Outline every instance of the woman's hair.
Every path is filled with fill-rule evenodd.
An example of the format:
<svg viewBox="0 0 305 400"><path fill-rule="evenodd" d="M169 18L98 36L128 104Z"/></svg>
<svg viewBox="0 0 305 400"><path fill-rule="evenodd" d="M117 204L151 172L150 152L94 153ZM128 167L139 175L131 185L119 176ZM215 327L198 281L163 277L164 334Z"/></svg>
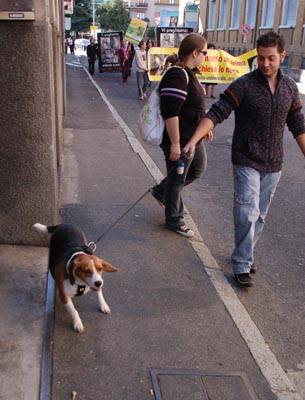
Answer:
<svg viewBox="0 0 305 400"><path fill-rule="evenodd" d="M177 54L174 54L170 55L166 58L165 63L165 69L168 69L169 66L174 65L177 63L178 59L178 58Z"/></svg>
<svg viewBox="0 0 305 400"><path fill-rule="evenodd" d="M138 45L140 48L143 44L147 43L143 40L141 40Z"/></svg>
<svg viewBox="0 0 305 400"><path fill-rule="evenodd" d="M196 50L202 50L206 45L206 39L202 36L199 34L195 33L191 33L185 37L181 42L178 53L179 60L183 62L186 58Z"/></svg>
<svg viewBox="0 0 305 400"><path fill-rule="evenodd" d="M207 49L216 49L215 45L211 43L210 43L207 45Z"/></svg>

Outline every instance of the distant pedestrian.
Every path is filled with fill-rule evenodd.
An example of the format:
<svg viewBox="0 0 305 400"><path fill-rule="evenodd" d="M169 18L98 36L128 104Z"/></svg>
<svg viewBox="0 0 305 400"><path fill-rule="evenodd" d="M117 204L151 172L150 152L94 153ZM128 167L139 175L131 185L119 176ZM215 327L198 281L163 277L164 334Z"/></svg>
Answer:
<svg viewBox="0 0 305 400"><path fill-rule="evenodd" d="M93 37L90 37L90 42L86 50L87 54L88 64L89 73L92 75L94 74L95 70L95 64L97 57L97 48L95 43Z"/></svg>
<svg viewBox="0 0 305 400"><path fill-rule="evenodd" d="M129 77L131 76L132 66L135 55L135 51L133 43L130 42L130 51L131 53L129 59Z"/></svg>
<svg viewBox="0 0 305 400"><path fill-rule="evenodd" d="M122 76L123 83L126 82L127 82L129 75L129 61L131 56L131 52L130 43L127 41L122 41L120 49L120 60Z"/></svg>
<svg viewBox="0 0 305 400"><path fill-rule="evenodd" d="M209 91L211 92L210 97L214 99L216 98L215 92L215 88L217 84L215 83L209 83L205 84L205 89L207 98L209 95ZM215 45L211 43L207 46L208 51L210 49L216 49Z"/></svg>
<svg viewBox="0 0 305 400"><path fill-rule="evenodd" d="M256 272L253 255L255 246L263 230L267 213L280 178L283 159L283 138L285 124L287 124L305 157L305 127L304 116L301 111L302 106L297 85L292 79L282 73L280 67L285 60L284 39L274 32L268 32L257 39L257 53L258 69L251 72L235 80L220 96L219 101L213 104L206 117L200 123L189 143L185 146L184 151L193 154L196 143L218 124L228 118L233 110L235 114L235 126L232 145L232 155L234 186L234 206L233 211L235 230L235 248L232 255L233 271L235 279L239 285L249 287L253 285L250 273Z"/></svg>
<svg viewBox="0 0 305 400"><path fill-rule="evenodd" d="M195 234L184 222L184 207L182 199L182 193L183 187L189 184L202 175L206 161L204 143L198 143L194 152L191 157L187 158L182 154L181 150L191 138L197 127L201 118L205 117L205 101L203 89L196 75L196 68L201 65L207 52L205 38L199 34L191 33L182 40L178 53L179 60L174 67L168 69L162 79L159 86L161 113L165 121L165 128L161 145L166 160L167 177L151 189L152 194L165 208L165 227L185 237L191 237Z"/></svg>
<svg viewBox="0 0 305 400"><path fill-rule="evenodd" d="M68 38L66 38L64 42L65 54L67 54L68 50L68 46L69 46L68 42Z"/></svg>
<svg viewBox="0 0 305 400"><path fill-rule="evenodd" d="M69 40L70 55L71 54L75 55L74 54L75 44L74 38L70 37Z"/></svg>
<svg viewBox="0 0 305 400"><path fill-rule="evenodd" d="M136 50L135 56L136 68L137 85L138 87L139 99L143 101L145 94L148 84L148 75L147 73L148 69L147 60L146 45L145 41L141 40L139 44L139 48L140 49Z"/></svg>

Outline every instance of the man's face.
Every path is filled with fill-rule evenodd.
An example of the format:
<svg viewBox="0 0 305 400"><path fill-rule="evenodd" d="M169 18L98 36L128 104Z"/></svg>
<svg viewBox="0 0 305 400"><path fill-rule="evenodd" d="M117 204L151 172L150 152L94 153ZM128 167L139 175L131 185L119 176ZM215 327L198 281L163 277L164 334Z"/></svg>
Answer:
<svg viewBox="0 0 305 400"><path fill-rule="evenodd" d="M277 75L277 73L281 65L285 58L285 50L281 54L276 46L271 47L258 47L257 52L257 57L258 67L265 76L267 78L269 78Z"/></svg>

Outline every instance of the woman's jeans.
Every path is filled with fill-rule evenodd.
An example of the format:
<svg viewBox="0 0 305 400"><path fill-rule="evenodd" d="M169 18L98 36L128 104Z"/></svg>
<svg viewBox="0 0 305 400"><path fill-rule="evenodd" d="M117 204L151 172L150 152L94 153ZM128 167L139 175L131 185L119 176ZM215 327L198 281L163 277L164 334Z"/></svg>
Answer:
<svg viewBox="0 0 305 400"><path fill-rule="evenodd" d="M145 71L136 71L137 85L138 87L139 97L143 97L146 90L149 82L147 72Z"/></svg>
<svg viewBox="0 0 305 400"><path fill-rule="evenodd" d="M184 219L184 208L181 194L183 187L189 184L202 175L206 167L206 151L203 143L201 142L196 147L195 153L193 158L187 159L183 174L177 174L177 161L173 162L169 160L170 152L170 145L162 146L165 157L167 172L167 176L162 180L160 184L154 187L154 189L160 196L164 196L165 210L165 218L166 226L173 228L176 228L185 224Z"/></svg>
<svg viewBox="0 0 305 400"><path fill-rule="evenodd" d="M235 231L235 248L232 255L233 269L234 274L249 273L253 260L253 254L254 248L262 232L269 207L281 175L281 171L274 173L262 173L250 167L248 167L233 165L234 187L234 203L233 212Z"/></svg>

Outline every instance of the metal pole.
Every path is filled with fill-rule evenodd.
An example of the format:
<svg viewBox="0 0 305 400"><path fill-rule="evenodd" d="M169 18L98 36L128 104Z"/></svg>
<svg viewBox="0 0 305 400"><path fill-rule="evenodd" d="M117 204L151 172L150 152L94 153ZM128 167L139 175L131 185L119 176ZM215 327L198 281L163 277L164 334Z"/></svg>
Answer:
<svg viewBox="0 0 305 400"><path fill-rule="evenodd" d="M92 0L93 11L92 15L93 13L93 22L92 24L94 27L95 23L95 0Z"/></svg>

